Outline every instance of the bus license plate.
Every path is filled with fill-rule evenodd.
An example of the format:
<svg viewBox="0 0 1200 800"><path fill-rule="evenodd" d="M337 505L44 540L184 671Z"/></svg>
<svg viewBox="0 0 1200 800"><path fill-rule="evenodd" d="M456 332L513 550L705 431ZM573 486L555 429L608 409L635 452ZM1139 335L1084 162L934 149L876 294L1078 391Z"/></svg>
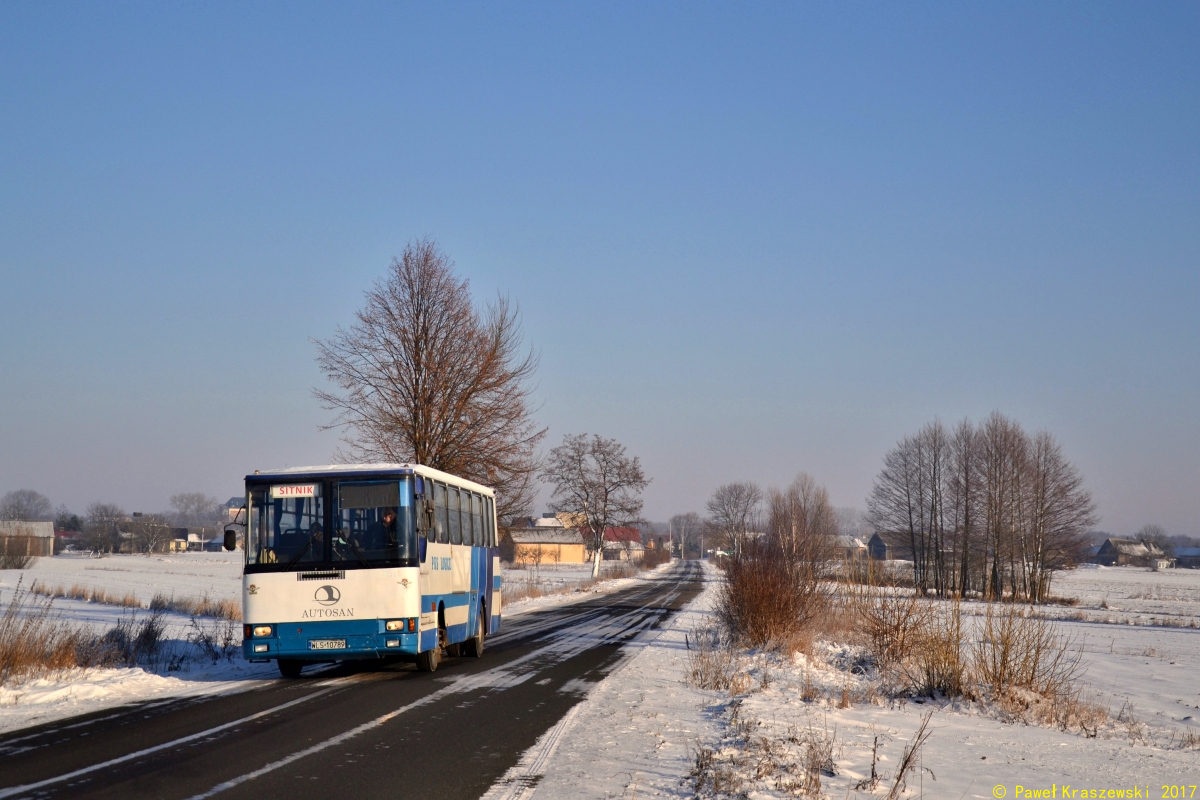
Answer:
<svg viewBox="0 0 1200 800"><path fill-rule="evenodd" d="M346 649L346 639L319 639L309 641L309 646L310 650L333 650Z"/></svg>

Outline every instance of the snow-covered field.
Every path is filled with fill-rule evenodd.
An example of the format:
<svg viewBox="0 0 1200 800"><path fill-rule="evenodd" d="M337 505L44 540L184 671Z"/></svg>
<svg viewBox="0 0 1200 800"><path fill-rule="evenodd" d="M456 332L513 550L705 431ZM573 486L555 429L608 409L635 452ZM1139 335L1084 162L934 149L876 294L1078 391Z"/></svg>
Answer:
<svg viewBox="0 0 1200 800"><path fill-rule="evenodd" d="M247 663L240 654L240 623L168 613L163 615L164 631L160 651L145 668L77 669L0 687L0 733L133 702L155 701L197 695L243 691L279 677L275 664ZM241 601L241 552L162 555L112 555L99 558L78 553L38 559L28 570L0 570L0 603L7 604L19 582L27 590L35 581L48 587L100 589L119 598L130 593L145 607L155 595ZM510 617L538 608L577 601L589 595L618 590L641 578L610 579L573 593L570 589L590 582L590 567L582 566L533 571L501 569L505 584L511 587L532 579L548 594L506 605L505 614ZM102 633L124 620L142 621L148 611L59 597L53 601L54 612L66 622Z"/></svg>

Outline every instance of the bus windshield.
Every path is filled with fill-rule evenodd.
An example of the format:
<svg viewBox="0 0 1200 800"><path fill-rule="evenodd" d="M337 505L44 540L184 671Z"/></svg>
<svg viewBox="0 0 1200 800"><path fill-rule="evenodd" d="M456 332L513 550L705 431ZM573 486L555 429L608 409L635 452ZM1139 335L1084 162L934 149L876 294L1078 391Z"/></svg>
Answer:
<svg viewBox="0 0 1200 800"><path fill-rule="evenodd" d="M259 569L308 570L321 566L342 568L415 565L418 558L415 505L412 477L385 480L352 480L329 483L283 484L250 488L246 548L246 566ZM323 497L323 489L329 489L329 498Z"/></svg>

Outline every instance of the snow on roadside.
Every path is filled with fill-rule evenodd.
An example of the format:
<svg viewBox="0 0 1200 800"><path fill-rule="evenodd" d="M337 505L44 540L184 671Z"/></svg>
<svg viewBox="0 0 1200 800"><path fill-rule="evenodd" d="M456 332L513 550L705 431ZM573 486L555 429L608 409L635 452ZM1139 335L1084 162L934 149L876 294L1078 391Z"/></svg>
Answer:
<svg viewBox="0 0 1200 800"><path fill-rule="evenodd" d="M708 706L721 703L719 693L694 689L683 682L687 661L686 637L711 617L712 584L698 597L656 629L645 632L627 646L636 652L595 686L558 726L547 733L485 797L491 800L505 798L548 800L559 798L660 797L682 798L692 795L679 781L691 768L698 742L715 739L719 727Z"/></svg>

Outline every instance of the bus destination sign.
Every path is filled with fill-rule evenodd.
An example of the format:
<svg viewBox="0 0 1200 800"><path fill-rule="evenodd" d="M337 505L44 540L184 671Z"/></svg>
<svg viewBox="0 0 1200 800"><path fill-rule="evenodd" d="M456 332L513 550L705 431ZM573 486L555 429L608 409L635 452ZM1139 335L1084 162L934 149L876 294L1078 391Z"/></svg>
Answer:
<svg viewBox="0 0 1200 800"><path fill-rule="evenodd" d="M318 484L312 484L300 485L298 484L291 484L287 485L275 485L271 486L271 499L298 498L306 498L318 496Z"/></svg>

